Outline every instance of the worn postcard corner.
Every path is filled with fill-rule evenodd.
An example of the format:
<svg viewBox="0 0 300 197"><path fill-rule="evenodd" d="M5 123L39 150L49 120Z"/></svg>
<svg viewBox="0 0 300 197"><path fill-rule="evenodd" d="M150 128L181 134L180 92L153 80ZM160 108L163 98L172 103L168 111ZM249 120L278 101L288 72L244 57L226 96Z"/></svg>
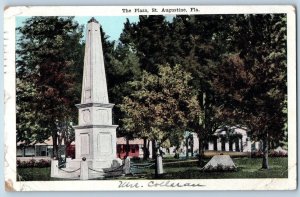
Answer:
<svg viewBox="0 0 300 197"><path fill-rule="evenodd" d="M4 31L5 173L5 191L158 191L179 190L183 191L204 190L295 190L297 185L296 106L296 61L295 8L289 5L275 6L207 6L163 6L49 6L5 7Z"/></svg>

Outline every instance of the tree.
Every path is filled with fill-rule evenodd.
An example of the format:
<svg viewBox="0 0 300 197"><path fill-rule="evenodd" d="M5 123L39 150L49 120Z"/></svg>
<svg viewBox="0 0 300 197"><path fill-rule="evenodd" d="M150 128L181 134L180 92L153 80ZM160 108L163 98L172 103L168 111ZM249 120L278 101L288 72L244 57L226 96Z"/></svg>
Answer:
<svg viewBox="0 0 300 197"><path fill-rule="evenodd" d="M163 15L151 15L147 16L139 16L139 21L136 25L135 23L131 24L128 19L124 26L124 30L120 37L120 41L131 49L135 51L137 56L139 59L140 67L141 69L151 73L157 74L158 70L158 65L164 65L168 63L169 52L171 40L170 41L168 23Z"/></svg>
<svg viewBox="0 0 300 197"><path fill-rule="evenodd" d="M124 97L130 94L132 89L129 82L139 80L141 76L141 71L139 66L138 59L133 51L130 50L127 46L120 43L119 45L110 52L104 51L109 57L108 61L106 61L106 69L108 85L109 96L110 102L117 104L121 103ZM116 124L119 124L119 119L123 116L117 105L114 109L114 120Z"/></svg>
<svg viewBox="0 0 300 197"><path fill-rule="evenodd" d="M174 17L173 22L166 22L163 16L144 16L140 17L140 22L136 24L130 24L128 20L125 24L124 31L121 36L121 41L126 45L134 49L140 60L140 65L141 69L148 71L154 74L157 73L157 65L168 63L172 68L177 64L182 65L183 69L192 74L192 78L191 83L194 89L198 91L198 98L199 104L203 110L200 116L200 121L195 121L190 125L197 133L200 140L199 147L199 162L202 158L203 148L209 137L223 122L215 116L218 105L215 98L211 85L212 78L211 77L216 71L217 66L221 60L222 55L228 46L226 39L226 32L229 28L233 15L219 15L209 16L201 15L191 16L183 15Z"/></svg>
<svg viewBox="0 0 300 197"><path fill-rule="evenodd" d="M17 77L17 140L25 140L28 142L33 140L42 141L52 135L53 141L53 154L56 158L58 154L58 147L63 141L66 145L71 142L74 137L70 132L72 132L71 124L76 123L77 117L77 111L75 104L80 102L80 97L82 74L83 47L79 40L82 38L82 27L73 21L73 17L31 17L26 20L23 26L17 29L20 34L17 47L16 71Z"/></svg>
<svg viewBox="0 0 300 197"><path fill-rule="evenodd" d="M168 63L172 69L178 63L184 71L191 74L192 78L190 84L197 93L197 100L201 110L197 120L189 122L188 126L198 133L199 141L200 162L204 145L218 128L229 126L246 126L251 132L252 140L264 140L265 150L264 168L269 168L266 164L268 146L268 141L280 143L286 135L286 93L286 15L279 15L261 14L259 15L212 15L178 16L174 17L173 22L166 22L163 16L142 16L139 23L130 24L127 20L121 38L122 43L135 54L139 61L139 68L157 76L159 70L157 65ZM145 136L150 135L148 123L140 123L138 132L142 132L142 127L146 127ZM141 106L139 117L146 113L148 109ZM133 99L131 94L127 99ZM132 123L132 127L137 126Z"/></svg>
<svg viewBox="0 0 300 197"><path fill-rule="evenodd" d="M158 75L151 74L145 71L143 73L141 81L135 81L130 84L134 87L134 91L128 96L124 98L123 102L120 106L121 110L124 112L125 116L121 121L124 129L135 137L146 138L158 142L158 146L169 141L171 145L177 145L183 138L184 131L188 129L189 122L196 121L199 117L200 111L200 107L198 104L196 92L192 89L189 83L192 78L190 74L182 70L180 66L178 65L172 68L168 65L165 66L159 66Z"/></svg>
<svg viewBox="0 0 300 197"><path fill-rule="evenodd" d="M218 66L224 52L228 50L228 44L225 38L233 16L229 15L198 15L192 16L183 15L179 16L176 16L170 26L171 31L170 35L172 42L170 49L171 56L170 58L172 62L176 62L182 65L186 71L192 73L193 78L191 83L194 89L198 91L198 100L202 110L199 122L193 122L192 126L198 135L199 141L199 165L202 165L203 150L211 135L220 127L224 124L224 120L217 116L217 111L220 104L217 102L215 93L211 84L213 79L211 76L215 75Z"/></svg>
<svg viewBox="0 0 300 197"><path fill-rule="evenodd" d="M286 98L287 90L286 85L287 81L286 52L286 15L277 15L265 14L263 15L246 15L237 19L237 22L233 32L234 39L232 40L233 44L236 48L236 52L225 56L223 63L220 65L218 75L216 75L214 83L215 89L223 100L223 111L227 111L228 118L233 119L235 123L239 123L245 125L249 128L254 139L263 141L263 157L262 168L267 169L269 168L268 160L269 140L279 141L284 137L285 125L287 119L286 108Z"/></svg>

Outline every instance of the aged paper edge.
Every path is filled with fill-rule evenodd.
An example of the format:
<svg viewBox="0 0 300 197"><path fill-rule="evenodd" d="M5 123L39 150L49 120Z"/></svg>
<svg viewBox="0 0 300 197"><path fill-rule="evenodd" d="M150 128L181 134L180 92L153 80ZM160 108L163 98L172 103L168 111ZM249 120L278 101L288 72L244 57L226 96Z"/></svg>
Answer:
<svg viewBox="0 0 300 197"><path fill-rule="evenodd" d="M297 158L296 145L297 140L296 133L296 36L295 7L287 5L277 5L272 6L268 5L262 6L251 5L243 6L195 6L191 5L183 6L177 6L172 6L42 6L6 7L4 15L4 112L4 119L5 164L5 187L6 191L90 191L95 190L100 191L157 191L180 190L190 191L197 190L292 190L296 189L297 179L297 166L296 162ZM287 32L288 70L288 142L289 149L288 166L289 171L287 179L227 179L171 180L177 183L192 183L205 185L202 187L187 187L179 188L157 187L149 187L147 184L151 181L159 184L162 180L148 180L128 181L128 182L141 184L143 187L133 189L127 188L119 188L119 181L52 181L38 181L16 182L16 140L15 133L16 129L15 98L15 16L73 16L75 12L77 16L111 16L115 15L122 16L126 16L139 15L144 13L123 13L122 8L146 8L150 9L155 8L159 10L162 8L185 8L188 10L192 7L197 8L201 11L197 13L180 13L183 14L243 14L282 13L286 13L288 30ZM150 13L151 14L166 14L160 12ZM181 14L175 12L174 14Z"/></svg>

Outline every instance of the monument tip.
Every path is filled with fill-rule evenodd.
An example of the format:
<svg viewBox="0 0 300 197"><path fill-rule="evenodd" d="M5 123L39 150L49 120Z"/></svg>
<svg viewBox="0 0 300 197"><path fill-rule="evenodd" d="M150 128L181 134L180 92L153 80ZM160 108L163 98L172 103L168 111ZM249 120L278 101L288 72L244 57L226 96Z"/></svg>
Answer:
<svg viewBox="0 0 300 197"><path fill-rule="evenodd" d="M93 22L98 23L100 23L93 17L87 22L89 23Z"/></svg>

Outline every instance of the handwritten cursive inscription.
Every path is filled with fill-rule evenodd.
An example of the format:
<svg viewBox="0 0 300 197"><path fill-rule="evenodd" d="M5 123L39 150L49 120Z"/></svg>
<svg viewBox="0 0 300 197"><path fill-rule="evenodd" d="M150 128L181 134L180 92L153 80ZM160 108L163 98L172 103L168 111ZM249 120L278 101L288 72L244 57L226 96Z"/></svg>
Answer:
<svg viewBox="0 0 300 197"><path fill-rule="evenodd" d="M143 188L144 186L144 185L151 188L156 187L161 187L174 188L191 187L199 187L206 186L199 183L184 182L180 182L167 180L168 181L150 181L147 183L136 182L128 181L119 181L119 188L129 188L133 189L138 188Z"/></svg>
<svg viewBox="0 0 300 197"><path fill-rule="evenodd" d="M172 181L167 180L169 181L151 181L148 183L148 187L174 187L172 188L177 187L198 187L205 186L198 183L182 182L184 183L180 182Z"/></svg>
<svg viewBox="0 0 300 197"><path fill-rule="evenodd" d="M119 181L119 186L117 187L122 188L134 188L132 189L136 188L140 188L144 186L143 185L137 182L131 182L123 181Z"/></svg>

